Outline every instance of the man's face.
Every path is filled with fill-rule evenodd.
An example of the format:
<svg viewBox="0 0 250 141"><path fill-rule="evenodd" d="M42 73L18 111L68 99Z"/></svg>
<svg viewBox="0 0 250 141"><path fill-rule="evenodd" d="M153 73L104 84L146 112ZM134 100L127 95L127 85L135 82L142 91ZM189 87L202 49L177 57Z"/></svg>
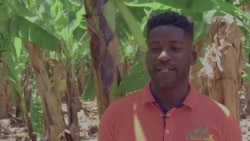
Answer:
<svg viewBox="0 0 250 141"><path fill-rule="evenodd" d="M173 26L169 25L167 26L161 26L154 28L150 31L148 35L147 40L148 49L146 55L146 60L149 72L151 76L152 82L155 85L159 86L163 88L169 88L178 85L184 81L188 81L189 75L190 65L195 64L196 60L196 54L193 50L192 45L193 47L193 41L191 37L185 33L185 31L180 28Z"/></svg>

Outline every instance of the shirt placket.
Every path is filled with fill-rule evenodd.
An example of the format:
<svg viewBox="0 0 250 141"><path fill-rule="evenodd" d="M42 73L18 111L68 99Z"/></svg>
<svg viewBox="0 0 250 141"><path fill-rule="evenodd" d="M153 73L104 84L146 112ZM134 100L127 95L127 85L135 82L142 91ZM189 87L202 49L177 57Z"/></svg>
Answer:
<svg viewBox="0 0 250 141"><path fill-rule="evenodd" d="M163 136L164 134L164 141L172 141L173 139L173 132L172 128L173 130L172 124L173 126L173 113L172 115L173 111L172 109L171 111L169 111L166 115L164 121L165 119L165 126Z"/></svg>

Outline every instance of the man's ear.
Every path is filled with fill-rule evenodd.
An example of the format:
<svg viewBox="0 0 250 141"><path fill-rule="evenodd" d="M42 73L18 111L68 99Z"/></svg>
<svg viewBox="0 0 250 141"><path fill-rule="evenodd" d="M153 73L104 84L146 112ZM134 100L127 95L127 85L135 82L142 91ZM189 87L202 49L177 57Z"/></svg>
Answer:
<svg viewBox="0 0 250 141"><path fill-rule="evenodd" d="M193 49L192 53L191 58L192 56L191 61L191 65L192 65L196 64L197 58L197 54Z"/></svg>
<svg viewBox="0 0 250 141"><path fill-rule="evenodd" d="M191 65L192 65L196 64L197 58L197 54L195 50L195 44L193 44L192 47L191 61Z"/></svg>

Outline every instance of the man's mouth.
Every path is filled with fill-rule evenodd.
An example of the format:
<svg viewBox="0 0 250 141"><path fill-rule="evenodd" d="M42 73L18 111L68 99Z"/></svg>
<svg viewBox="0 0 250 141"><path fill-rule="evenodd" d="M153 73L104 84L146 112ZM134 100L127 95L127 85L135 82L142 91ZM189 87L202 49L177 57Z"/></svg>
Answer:
<svg viewBox="0 0 250 141"><path fill-rule="evenodd" d="M156 71L161 72L166 72L173 71L175 69L172 67L160 67L162 68L157 68Z"/></svg>
<svg viewBox="0 0 250 141"><path fill-rule="evenodd" d="M168 69L162 69L158 71L162 72L167 72L171 70Z"/></svg>

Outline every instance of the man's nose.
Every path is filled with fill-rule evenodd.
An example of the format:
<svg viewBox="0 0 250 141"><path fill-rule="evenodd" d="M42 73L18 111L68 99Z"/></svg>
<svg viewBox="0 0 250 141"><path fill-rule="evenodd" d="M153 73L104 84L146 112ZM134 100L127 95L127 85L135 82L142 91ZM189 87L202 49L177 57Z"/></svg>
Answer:
<svg viewBox="0 0 250 141"><path fill-rule="evenodd" d="M171 59L171 57L170 53L166 50L162 50L159 55L158 58L158 60L163 61L167 61Z"/></svg>

